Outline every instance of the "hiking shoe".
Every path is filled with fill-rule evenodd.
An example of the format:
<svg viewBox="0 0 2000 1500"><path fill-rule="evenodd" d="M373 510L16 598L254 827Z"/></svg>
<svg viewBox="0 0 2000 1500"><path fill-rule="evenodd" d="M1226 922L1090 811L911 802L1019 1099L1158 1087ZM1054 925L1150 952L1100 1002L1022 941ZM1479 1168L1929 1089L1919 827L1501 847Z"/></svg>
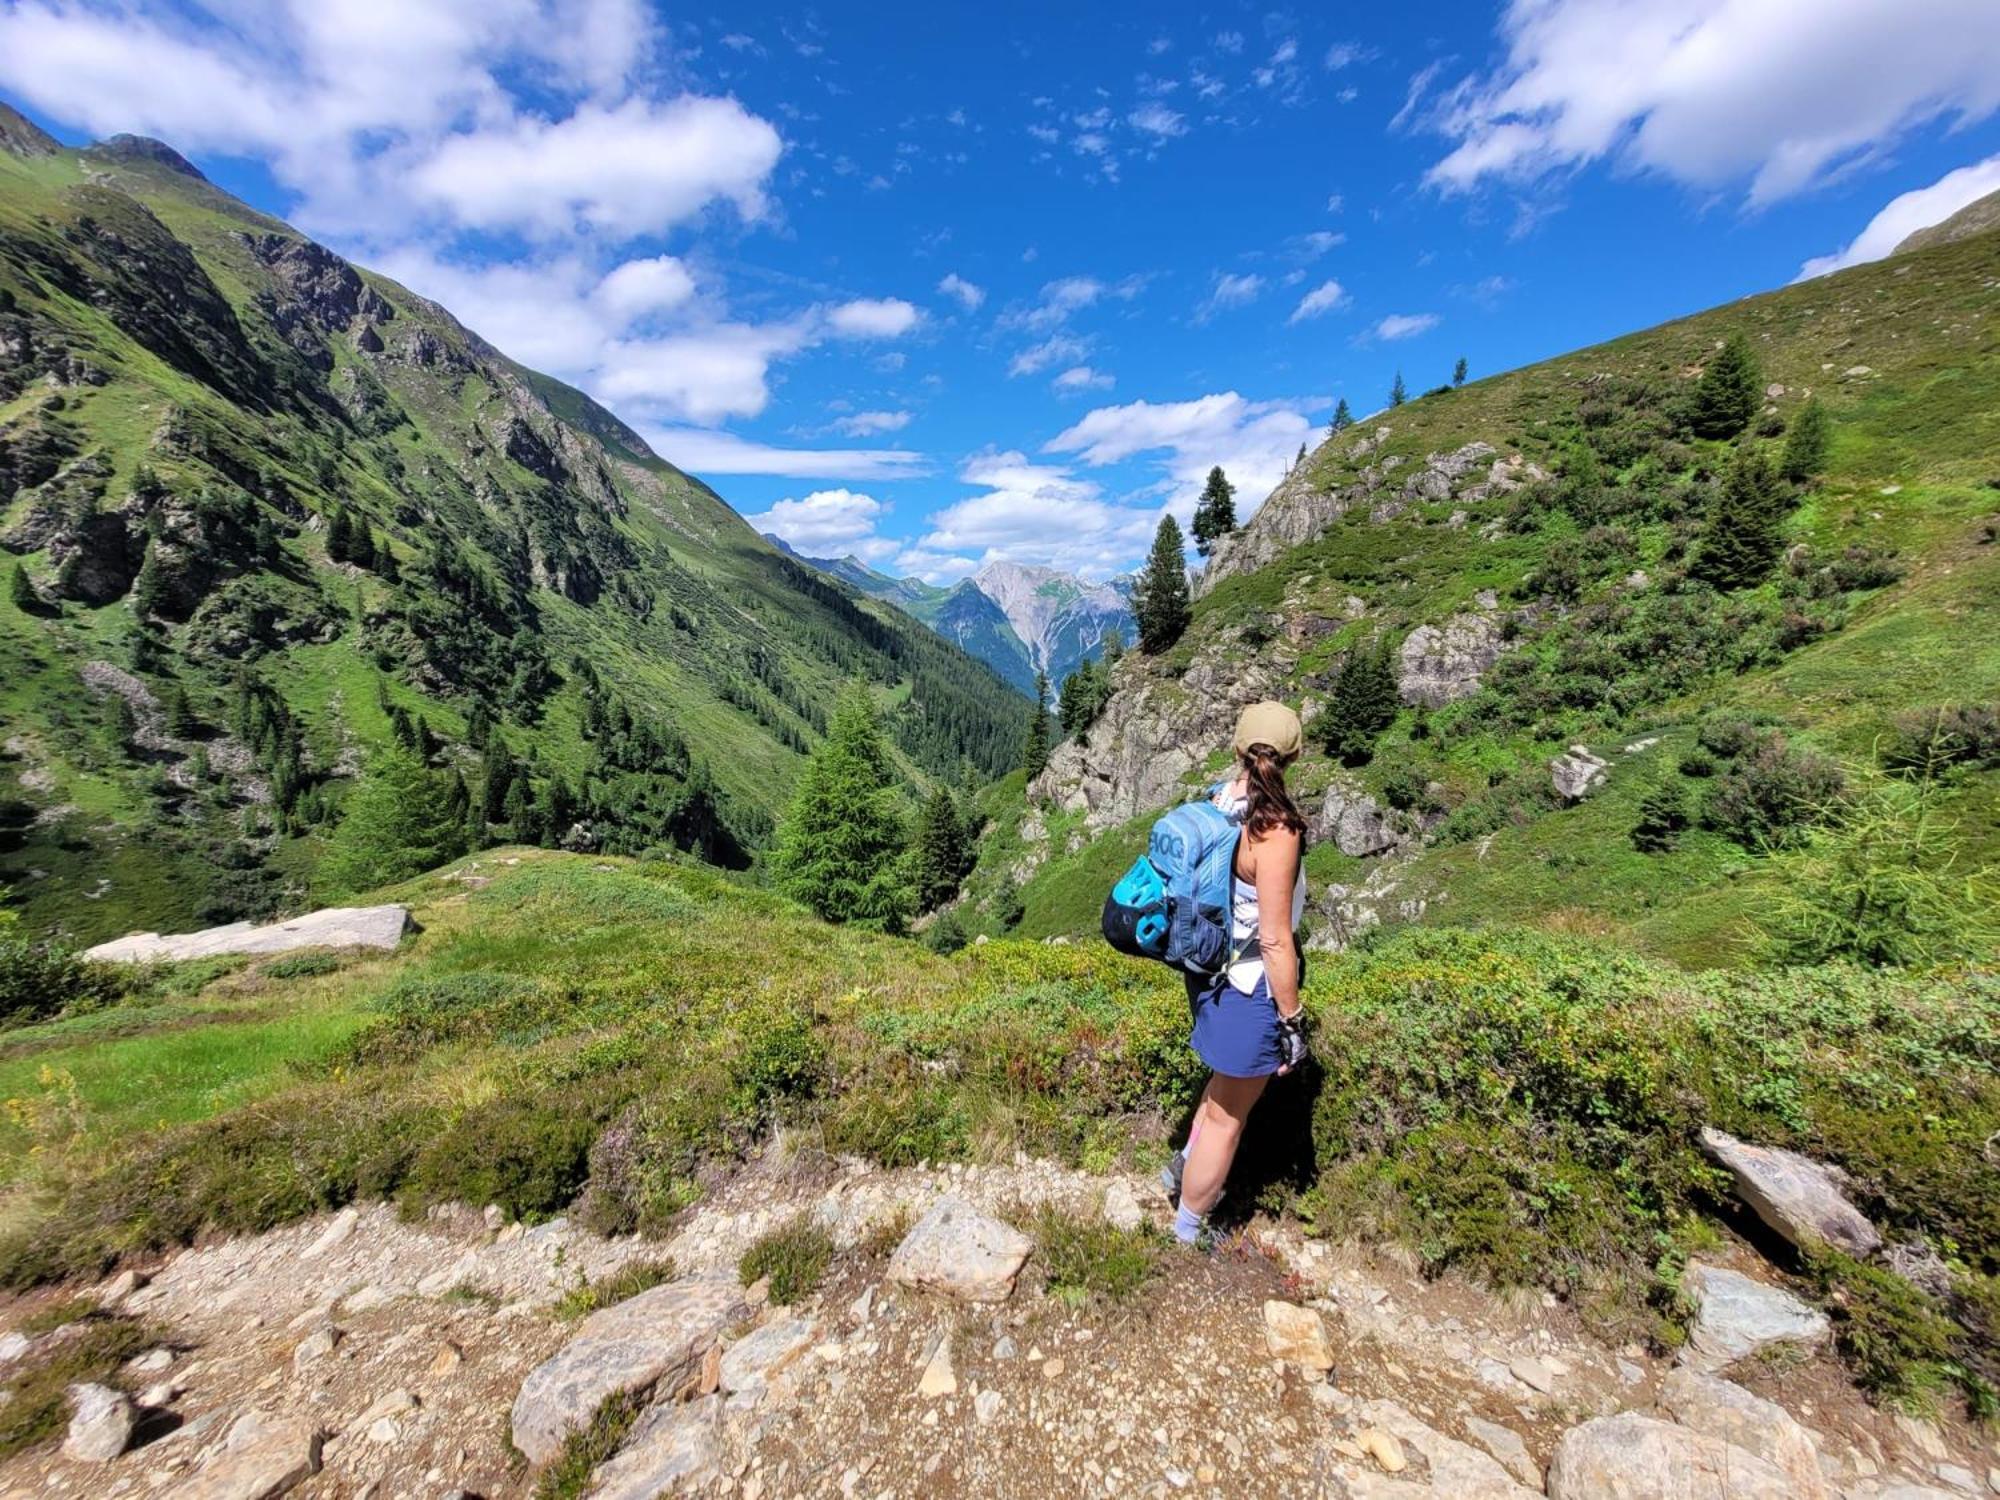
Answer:
<svg viewBox="0 0 2000 1500"><path fill-rule="evenodd" d="M1185 1149L1175 1153L1161 1170L1159 1180L1170 1201L1177 1207L1181 1195L1182 1183L1187 1160Z"/></svg>

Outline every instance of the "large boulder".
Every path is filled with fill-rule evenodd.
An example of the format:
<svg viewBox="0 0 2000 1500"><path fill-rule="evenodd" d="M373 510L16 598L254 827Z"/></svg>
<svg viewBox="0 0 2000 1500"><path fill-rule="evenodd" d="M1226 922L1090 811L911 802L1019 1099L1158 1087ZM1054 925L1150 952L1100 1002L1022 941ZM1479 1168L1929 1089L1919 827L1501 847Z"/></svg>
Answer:
<svg viewBox="0 0 2000 1500"><path fill-rule="evenodd" d="M1879 1250L1883 1240L1874 1225L1843 1196L1844 1173L1786 1149L1751 1145L1712 1127L1701 1131L1700 1142L1705 1152L1733 1175L1737 1193L1763 1222L1795 1247L1808 1248L1825 1245L1862 1258Z"/></svg>
<svg viewBox="0 0 2000 1500"><path fill-rule="evenodd" d="M803 1320L788 1318L769 1323L744 1337L725 1351L719 1365L719 1384L722 1391L731 1393L759 1387L781 1371L812 1343L817 1333L814 1325Z"/></svg>
<svg viewBox="0 0 2000 1500"><path fill-rule="evenodd" d="M1659 1404L1684 1427L1742 1448L1781 1469L1792 1479L1798 1500L1823 1500L1827 1493L1813 1436L1783 1408L1727 1381L1685 1367L1670 1372L1660 1389Z"/></svg>
<svg viewBox="0 0 2000 1500"><path fill-rule="evenodd" d="M172 1492L176 1500L268 1500L286 1494L320 1471L322 1434L308 1422L255 1411L238 1419L222 1442L195 1473L177 1483Z"/></svg>
<svg viewBox="0 0 2000 1500"><path fill-rule="evenodd" d="M1549 1500L1799 1500L1790 1474L1750 1452L1720 1439L1628 1410L1581 1424L1565 1433L1558 1443L1546 1477Z"/></svg>
<svg viewBox="0 0 2000 1500"><path fill-rule="evenodd" d="M598 1467L592 1477L591 1500L643 1500L711 1485L717 1477L722 1456L721 1421L724 1399L714 1394L689 1402L669 1401L653 1405L640 1417L614 1457Z"/></svg>
<svg viewBox="0 0 2000 1500"><path fill-rule="evenodd" d="M1346 779L1337 777L1326 789L1309 831L1314 841L1332 841L1343 854L1358 857L1383 853L1397 845L1398 836L1390 817L1373 798Z"/></svg>
<svg viewBox="0 0 2000 1500"><path fill-rule="evenodd" d="M1499 621L1489 613L1464 613L1452 617L1441 626L1423 625L1406 636L1398 652L1398 687L1401 701L1410 706L1440 708L1477 690L1483 674L1501 654L1502 645Z"/></svg>
<svg viewBox="0 0 2000 1500"><path fill-rule="evenodd" d="M99 1463L113 1460L127 1449L136 1425L136 1411L130 1399L122 1392L94 1382L69 1386L68 1391L72 1413L62 1446L62 1454L73 1461Z"/></svg>
<svg viewBox="0 0 2000 1500"><path fill-rule="evenodd" d="M543 1465L555 1458L570 1435L588 1426L600 1404L610 1396L658 1389L670 1393L692 1382L723 1331L749 1314L739 1286L726 1279L697 1279L666 1283L591 1315L562 1349L527 1375L512 1407L512 1441L533 1464Z"/></svg>
<svg viewBox="0 0 2000 1500"><path fill-rule="evenodd" d="M391 904L365 908L330 908L285 921L259 926L244 921L186 934L134 933L88 949L84 957L98 961L148 963L235 954L274 954L304 948L371 947L381 949L395 949L409 925L408 907Z"/></svg>
<svg viewBox="0 0 2000 1500"><path fill-rule="evenodd" d="M1032 1241L1012 1227L979 1212L958 1198L940 1198L909 1232L892 1256L887 1272L889 1281L943 1293L969 1302L999 1302L1011 1295L1015 1279L1032 1248Z"/></svg>
<svg viewBox="0 0 2000 1500"><path fill-rule="evenodd" d="M1555 791L1567 802L1576 802L1593 790L1609 775L1609 763L1581 744L1570 746L1568 752L1550 761L1551 780Z"/></svg>
<svg viewBox="0 0 2000 1500"><path fill-rule="evenodd" d="M1536 1492L1517 1481L1499 1462L1481 1450L1440 1433L1394 1401L1372 1400L1360 1404L1350 1417L1359 1434L1388 1434L1395 1442L1389 1451L1418 1455L1428 1468L1428 1486L1366 1470L1342 1477L1349 1500L1400 1500L1424 1496L1449 1497L1453 1500L1537 1500ZM1383 1446L1378 1439L1362 1445L1379 1456Z"/></svg>
<svg viewBox="0 0 2000 1500"><path fill-rule="evenodd" d="M1723 1267L1690 1262L1682 1282L1694 1302L1697 1314L1680 1358L1685 1365L1711 1372L1775 1345L1786 1343L1814 1345L1826 1340L1831 1328L1825 1315L1790 1292Z"/></svg>

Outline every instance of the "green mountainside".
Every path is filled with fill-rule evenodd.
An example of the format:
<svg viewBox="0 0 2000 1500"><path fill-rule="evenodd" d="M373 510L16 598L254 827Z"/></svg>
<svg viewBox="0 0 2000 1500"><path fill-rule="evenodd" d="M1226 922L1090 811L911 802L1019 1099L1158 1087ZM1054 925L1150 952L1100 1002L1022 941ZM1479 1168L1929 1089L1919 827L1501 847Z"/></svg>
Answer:
<svg viewBox="0 0 2000 1500"><path fill-rule="evenodd" d="M139 925L174 928L258 913L302 898L357 774L396 740L462 781L474 833L617 850L669 843L738 864L762 845L843 681L870 683L908 784L1003 771L1017 752L1029 708L989 671L903 614L779 553L705 485L651 453L635 433L580 392L515 364L429 301L347 262L215 189L165 145L127 138L72 151L0 108L0 543L18 569L0 606L0 870L31 925L90 941Z"/></svg>
<svg viewBox="0 0 2000 1500"><path fill-rule="evenodd" d="M1018 778L999 792L967 922L1024 907L1026 933L1082 932L1157 811L1218 770L1236 705L1269 694L1303 709L1311 748L1293 778L1312 821L1313 942L1338 947L1376 925L1524 923L1602 934L1630 947L1701 965L1752 962L1805 881L1847 882L1855 919L1926 931L1937 924L1892 890L1906 866L1922 871L1923 901L1990 913L2000 853L2000 369L2000 233L1972 233L1456 389L1444 387L1327 437L1241 531L1224 538L1198 586L1191 627L1170 652L1125 655L1106 711L1022 798ZM1703 437L1704 372L1739 334L1749 354L1739 432ZM1341 669L1356 658L1384 662L1397 690L1366 732L1341 739L1368 711ZM1720 541L1757 531L1753 576L1718 580ZM1828 451L1787 480L1795 428L1824 418ZM1766 508L1749 518L1736 486Z"/></svg>

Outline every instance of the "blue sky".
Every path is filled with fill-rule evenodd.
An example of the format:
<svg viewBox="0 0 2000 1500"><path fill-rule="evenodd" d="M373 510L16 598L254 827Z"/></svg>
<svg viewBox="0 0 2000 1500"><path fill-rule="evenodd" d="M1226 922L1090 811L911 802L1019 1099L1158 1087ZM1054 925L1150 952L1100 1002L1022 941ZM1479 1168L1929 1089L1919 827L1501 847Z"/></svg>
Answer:
<svg viewBox="0 0 2000 1500"><path fill-rule="evenodd" d="M1344 395L1359 414L1379 407L1398 369L1414 391L1446 379L1461 354L1478 377L1887 250L1902 234L2000 186L2000 5L1991 0L1522 0L1514 5L1352 6L733 6L722 16L625 0L212 0L205 4L0 0L0 93L70 140L130 129L175 143L224 186L442 302L512 355L589 389L748 515L811 553L857 552L885 570L946 581L999 557L1106 575L1138 560L1165 505L1185 516L1210 464L1225 466L1248 513Z"/></svg>

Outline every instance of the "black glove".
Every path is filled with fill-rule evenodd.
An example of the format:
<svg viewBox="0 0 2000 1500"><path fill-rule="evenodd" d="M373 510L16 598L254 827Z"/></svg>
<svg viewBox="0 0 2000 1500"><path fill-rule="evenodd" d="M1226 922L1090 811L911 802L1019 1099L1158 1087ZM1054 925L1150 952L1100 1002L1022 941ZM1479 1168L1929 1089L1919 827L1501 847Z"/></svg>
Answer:
<svg viewBox="0 0 2000 1500"><path fill-rule="evenodd" d="M1297 1069L1312 1056L1307 1038L1305 1013L1302 1009L1290 1017L1280 1017L1278 1031L1280 1059L1279 1073L1289 1073Z"/></svg>

